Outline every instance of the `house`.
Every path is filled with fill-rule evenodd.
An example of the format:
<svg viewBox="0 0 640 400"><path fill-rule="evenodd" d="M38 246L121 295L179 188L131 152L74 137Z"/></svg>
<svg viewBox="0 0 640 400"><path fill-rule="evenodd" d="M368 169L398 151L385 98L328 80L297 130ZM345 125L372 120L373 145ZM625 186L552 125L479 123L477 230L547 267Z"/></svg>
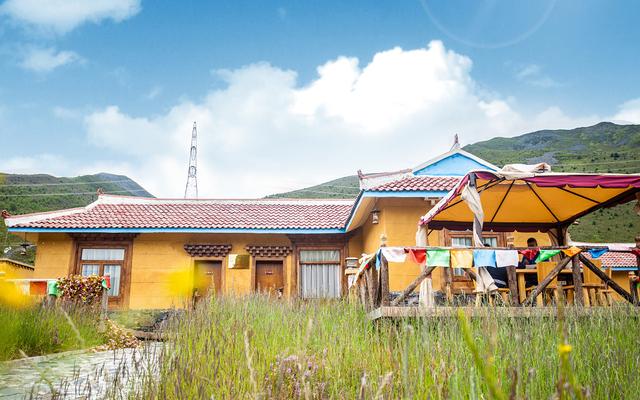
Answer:
<svg viewBox="0 0 640 400"><path fill-rule="evenodd" d="M394 172L367 174L359 172L361 191L355 200L303 199L193 200L147 198L101 195L87 207L7 217L5 221L11 232L37 244L34 278L53 278L74 274L98 274L111 276L110 305L116 308L140 309L178 307L185 305L185 297L171 290L181 271L187 271L196 297L207 291L228 294L244 294L256 291L270 291L286 297L316 298L321 297L340 297L346 293L345 258L377 251L384 236L389 246L413 244L418 219L443 196L470 170L479 168L496 170L497 167L461 149L457 142L450 151L413 168ZM407 263L390 267L390 290L401 290L419 274L419 266ZM441 231L429 235L429 245L464 245L470 243L470 233ZM486 240L493 245L505 245L508 241L523 246L530 235L486 232ZM460 272L448 271L453 276L437 275L433 277L434 288L439 289L446 278L463 288L472 284ZM549 242L546 234L537 234L541 245Z"/></svg>

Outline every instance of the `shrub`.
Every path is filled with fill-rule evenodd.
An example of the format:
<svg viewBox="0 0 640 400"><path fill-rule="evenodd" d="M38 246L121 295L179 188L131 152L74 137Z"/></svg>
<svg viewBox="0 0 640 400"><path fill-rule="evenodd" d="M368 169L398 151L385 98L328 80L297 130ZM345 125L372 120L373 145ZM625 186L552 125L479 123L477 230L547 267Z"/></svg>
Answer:
<svg viewBox="0 0 640 400"><path fill-rule="evenodd" d="M67 300L86 305L94 305L100 303L102 296L103 288L102 284L103 278L98 276L90 276L72 275L72 276L58 279L58 286L60 293L60 299Z"/></svg>

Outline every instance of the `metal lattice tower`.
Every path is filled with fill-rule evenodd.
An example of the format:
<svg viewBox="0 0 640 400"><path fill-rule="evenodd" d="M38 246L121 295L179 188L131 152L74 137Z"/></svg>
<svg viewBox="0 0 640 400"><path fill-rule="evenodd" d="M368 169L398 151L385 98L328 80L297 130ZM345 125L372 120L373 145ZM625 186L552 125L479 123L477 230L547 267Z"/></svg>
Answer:
<svg viewBox="0 0 640 400"><path fill-rule="evenodd" d="M194 122L193 125L191 141L190 154L189 158L188 175L185 190L184 198L198 198L197 175L197 133L196 122Z"/></svg>

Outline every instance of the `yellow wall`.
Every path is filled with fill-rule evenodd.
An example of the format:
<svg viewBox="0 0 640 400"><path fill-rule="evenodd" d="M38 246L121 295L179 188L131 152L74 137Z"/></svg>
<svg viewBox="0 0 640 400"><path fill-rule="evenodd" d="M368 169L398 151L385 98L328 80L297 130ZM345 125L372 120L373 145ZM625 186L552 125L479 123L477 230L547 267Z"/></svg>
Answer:
<svg viewBox="0 0 640 400"><path fill-rule="evenodd" d="M35 263L35 269L33 275L33 279L54 279L68 276L73 256L73 241L67 234L53 233L40 233L35 241L37 245Z"/></svg>
<svg viewBox="0 0 640 400"><path fill-rule="evenodd" d="M423 215L431 208L430 204L421 198L385 198L377 200L376 207L380 211L378 224L372 224L369 217L362 228L362 246L365 253L370 254L377 251L381 243L381 235L385 236L387 240L387 246L414 246L418 220ZM410 262L389 264L389 285L391 291L400 291L407 287L420 273L420 266ZM435 246L443 244L440 232L434 231L428 237L429 244ZM434 288L440 288L443 274L433 274L432 278Z"/></svg>
<svg viewBox="0 0 640 400"><path fill-rule="evenodd" d="M123 308L140 309L183 307L190 296L181 296L180 293L190 292L194 260L183 248L185 243L215 243L232 245L231 254L247 254L245 247L249 245L292 245L286 235L236 234L140 234L134 239L131 260L132 266L130 276L129 304L124 304ZM33 278L49 279L67 276L72 262L74 247L72 238L62 233L40 234L36 241L38 245ZM227 256L222 261L222 285L224 293L243 294L251 292L251 269L229 269ZM285 296L295 294L297 290L297 281L294 277L293 255L288 255L284 261Z"/></svg>
<svg viewBox="0 0 640 400"><path fill-rule="evenodd" d="M0 268L1 276L6 279L28 279L33 277L34 270L29 268L23 267L18 264L14 263L9 260L0 260Z"/></svg>

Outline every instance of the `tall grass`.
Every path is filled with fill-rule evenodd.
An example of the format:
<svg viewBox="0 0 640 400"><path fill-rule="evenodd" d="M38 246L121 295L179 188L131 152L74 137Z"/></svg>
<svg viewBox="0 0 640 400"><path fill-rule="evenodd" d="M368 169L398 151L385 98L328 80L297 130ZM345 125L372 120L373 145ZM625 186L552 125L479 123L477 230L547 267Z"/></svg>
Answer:
<svg viewBox="0 0 640 400"><path fill-rule="evenodd" d="M0 304L0 360L19 358L24 354L31 356L43 355L58 352L91 347L104 342L104 335L99 330L97 314L86 308L78 309L68 308L66 312L58 308L50 308L37 305L30 305L18 308Z"/></svg>
<svg viewBox="0 0 640 400"><path fill-rule="evenodd" d="M610 308L585 316L570 309L565 310L560 317L509 318L502 309L488 309L483 318L447 318L404 321L368 321L360 307L340 302L287 302L253 296L242 298L217 298L174 321L170 331L171 340L162 354L159 371L140 377L144 383L135 395L147 398L300 398L311 399L334 398L525 398L529 399L585 397L598 398L638 398L637 377L640 360L637 316L627 308Z"/></svg>

